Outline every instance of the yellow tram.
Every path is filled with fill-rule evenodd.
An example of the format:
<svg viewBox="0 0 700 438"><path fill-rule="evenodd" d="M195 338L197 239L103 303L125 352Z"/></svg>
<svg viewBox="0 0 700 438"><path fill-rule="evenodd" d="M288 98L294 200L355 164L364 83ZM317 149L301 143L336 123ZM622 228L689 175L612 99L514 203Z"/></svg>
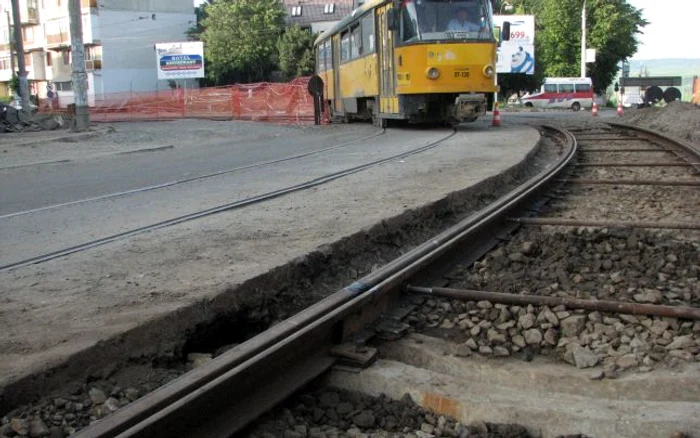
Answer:
<svg viewBox="0 0 700 438"><path fill-rule="evenodd" d="M496 53L500 29L494 29L492 0L367 0L346 18L319 36L315 42L317 75L322 79L324 86L324 98L334 120L370 119L383 126L388 118L413 122L445 122L449 123L470 122L485 114L497 89L495 81ZM504 40L510 36L509 23L505 23L503 31Z"/></svg>

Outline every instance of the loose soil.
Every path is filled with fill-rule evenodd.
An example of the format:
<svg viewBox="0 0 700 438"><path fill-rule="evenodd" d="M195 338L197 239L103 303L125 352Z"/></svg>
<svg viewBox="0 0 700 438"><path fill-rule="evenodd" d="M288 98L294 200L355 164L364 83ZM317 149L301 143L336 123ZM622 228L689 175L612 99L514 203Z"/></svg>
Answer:
<svg viewBox="0 0 700 438"><path fill-rule="evenodd" d="M624 122L669 134L678 138L689 141L700 148L700 107L689 103L675 101L663 107L654 107L627 111L621 120Z"/></svg>

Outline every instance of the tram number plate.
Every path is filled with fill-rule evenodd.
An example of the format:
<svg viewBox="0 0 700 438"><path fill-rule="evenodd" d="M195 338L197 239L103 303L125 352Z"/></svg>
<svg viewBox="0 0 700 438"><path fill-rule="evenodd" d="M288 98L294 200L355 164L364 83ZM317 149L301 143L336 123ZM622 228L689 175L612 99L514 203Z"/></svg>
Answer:
<svg viewBox="0 0 700 438"><path fill-rule="evenodd" d="M456 69L454 73L454 77L457 78L469 78L470 75L469 70L470 69Z"/></svg>

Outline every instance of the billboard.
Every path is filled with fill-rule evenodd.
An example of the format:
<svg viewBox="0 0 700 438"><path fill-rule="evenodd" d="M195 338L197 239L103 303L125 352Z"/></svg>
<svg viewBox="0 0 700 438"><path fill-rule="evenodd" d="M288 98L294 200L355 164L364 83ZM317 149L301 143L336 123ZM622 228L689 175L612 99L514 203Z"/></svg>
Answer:
<svg viewBox="0 0 700 438"><path fill-rule="evenodd" d="M163 80L170 79L175 80L179 79L200 78L204 78L204 67L203 42L180 42L176 43L168 43L156 44L158 80Z"/></svg>
<svg viewBox="0 0 700 438"><path fill-rule="evenodd" d="M515 73L534 74L535 64L535 52L534 48L535 26L534 15L507 15L505 16L494 16L495 25L502 29L503 23L508 20L511 24L511 33L509 41L502 41L498 50L497 73Z"/></svg>

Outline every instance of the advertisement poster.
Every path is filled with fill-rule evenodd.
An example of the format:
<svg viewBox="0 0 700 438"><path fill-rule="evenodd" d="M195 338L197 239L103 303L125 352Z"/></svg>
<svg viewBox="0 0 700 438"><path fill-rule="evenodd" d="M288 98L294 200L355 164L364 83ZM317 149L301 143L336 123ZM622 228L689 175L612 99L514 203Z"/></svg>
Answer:
<svg viewBox="0 0 700 438"><path fill-rule="evenodd" d="M168 43L156 44L157 64L159 80L172 79L174 80L179 79L202 78L205 76L204 69L203 42L180 42L178 43Z"/></svg>
<svg viewBox="0 0 700 438"><path fill-rule="evenodd" d="M503 23L508 20L511 24L511 33L509 41L502 41L498 50L497 73L513 73L534 74L535 64L535 54L534 45L535 27L534 16L530 15L507 15L503 16L494 16L495 25L502 29Z"/></svg>

